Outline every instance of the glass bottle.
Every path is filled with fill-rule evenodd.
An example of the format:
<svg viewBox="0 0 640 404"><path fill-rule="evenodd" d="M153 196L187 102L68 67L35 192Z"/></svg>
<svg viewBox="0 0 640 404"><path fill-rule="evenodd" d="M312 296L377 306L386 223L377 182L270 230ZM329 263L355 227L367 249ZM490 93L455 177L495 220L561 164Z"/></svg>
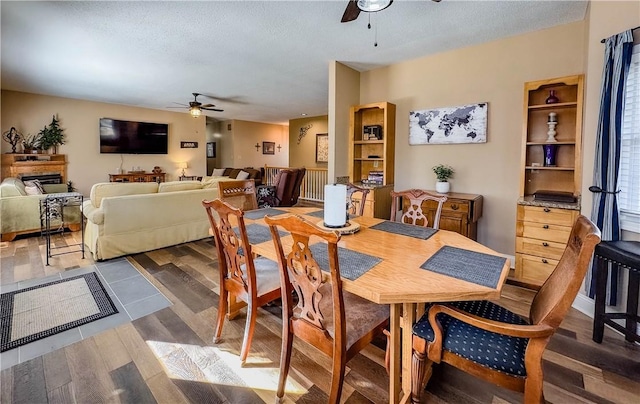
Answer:
<svg viewBox="0 0 640 404"><path fill-rule="evenodd" d="M546 99L545 102L547 104L551 104L558 103L559 101L558 97L555 94L555 90L550 90L549 95Z"/></svg>

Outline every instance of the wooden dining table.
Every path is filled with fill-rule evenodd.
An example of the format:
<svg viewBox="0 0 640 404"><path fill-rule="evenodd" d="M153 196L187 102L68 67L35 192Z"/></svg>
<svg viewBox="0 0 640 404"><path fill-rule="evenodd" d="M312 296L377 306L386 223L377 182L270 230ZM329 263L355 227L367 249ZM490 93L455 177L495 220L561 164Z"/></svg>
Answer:
<svg viewBox="0 0 640 404"><path fill-rule="evenodd" d="M419 303L427 303L453 301L498 299L510 268L510 261L491 249L458 233L440 229L426 239L418 238L370 228L386 220L367 217L352 217L349 222L360 224L360 230L353 234L343 234L338 244L342 248L380 258L380 262L352 281L343 277L343 289L376 303L390 305L390 382L389 387L390 403L410 402L412 345L412 326L421 314ZM424 263L445 246L476 253L481 253L504 259L504 265L495 267L493 275L498 281L494 288L421 268ZM266 226L260 212L276 215L285 214L297 214L314 223L322 223L322 217L318 214L321 209L312 207L279 208L245 212L245 224L256 224ZM269 239L252 244L253 253L277 260L273 241ZM293 240L289 234L281 237L286 252Z"/></svg>

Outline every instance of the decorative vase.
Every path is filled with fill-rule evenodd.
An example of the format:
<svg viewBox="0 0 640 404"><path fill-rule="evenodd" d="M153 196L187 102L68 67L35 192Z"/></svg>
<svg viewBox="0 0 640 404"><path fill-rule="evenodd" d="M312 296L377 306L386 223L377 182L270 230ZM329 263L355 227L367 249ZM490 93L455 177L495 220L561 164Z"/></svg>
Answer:
<svg viewBox="0 0 640 404"><path fill-rule="evenodd" d="M558 103L559 101L558 97L555 94L555 90L550 90L549 96L546 98L545 103L547 104L551 104Z"/></svg>
<svg viewBox="0 0 640 404"><path fill-rule="evenodd" d="M448 193L450 189L450 183L445 181L444 182L440 181L437 181L436 184L436 191L441 194Z"/></svg>
<svg viewBox="0 0 640 404"><path fill-rule="evenodd" d="M547 167L555 167L556 165L557 145L550 144L548 145L543 145L544 155L544 166Z"/></svg>

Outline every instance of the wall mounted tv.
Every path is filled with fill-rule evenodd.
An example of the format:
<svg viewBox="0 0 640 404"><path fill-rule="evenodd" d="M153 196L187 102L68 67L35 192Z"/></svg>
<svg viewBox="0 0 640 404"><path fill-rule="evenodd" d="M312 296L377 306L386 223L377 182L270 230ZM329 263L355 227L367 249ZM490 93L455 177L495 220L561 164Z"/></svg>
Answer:
<svg viewBox="0 0 640 404"><path fill-rule="evenodd" d="M100 118L100 153L143 154L168 154L168 124L142 122L126 121L107 118Z"/></svg>

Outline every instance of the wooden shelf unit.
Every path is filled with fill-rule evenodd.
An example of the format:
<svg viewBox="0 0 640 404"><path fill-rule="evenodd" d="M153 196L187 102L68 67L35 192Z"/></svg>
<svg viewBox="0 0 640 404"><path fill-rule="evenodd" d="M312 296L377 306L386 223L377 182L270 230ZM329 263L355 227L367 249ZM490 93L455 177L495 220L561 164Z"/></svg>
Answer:
<svg viewBox="0 0 640 404"><path fill-rule="evenodd" d="M582 164L582 131L584 84L584 78L581 74L553 79L525 83L521 164L520 197L517 208L516 239L516 256L515 269L509 279L513 283L536 289L540 287L555 268L568 240L570 230L580 211L580 199ZM533 196L536 191L558 191L572 194L576 199L576 203L537 202ZM556 166L544 166L544 157L543 146L550 144L557 145ZM555 143L546 142L549 127L547 123L550 112L555 112L557 117ZM560 102L549 104L544 102L553 89Z"/></svg>
<svg viewBox="0 0 640 404"><path fill-rule="evenodd" d="M364 212L365 216L388 219L390 215L391 199L390 193L393 188L394 178L395 128L396 105L388 102L375 103L353 106L350 109L349 156L349 177L351 182L355 184L361 184L363 180L368 180L370 171L380 171L383 175L383 181L381 185L373 186L367 198ZM375 125L380 127L380 139L365 139L365 126Z"/></svg>
<svg viewBox="0 0 640 404"><path fill-rule="evenodd" d="M4 153L1 158L1 176L0 180L11 177L18 178L23 175L54 174L60 174L62 178L62 183L67 183L67 166L66 155L62 154L32 154L10 153Z"/></svg>

